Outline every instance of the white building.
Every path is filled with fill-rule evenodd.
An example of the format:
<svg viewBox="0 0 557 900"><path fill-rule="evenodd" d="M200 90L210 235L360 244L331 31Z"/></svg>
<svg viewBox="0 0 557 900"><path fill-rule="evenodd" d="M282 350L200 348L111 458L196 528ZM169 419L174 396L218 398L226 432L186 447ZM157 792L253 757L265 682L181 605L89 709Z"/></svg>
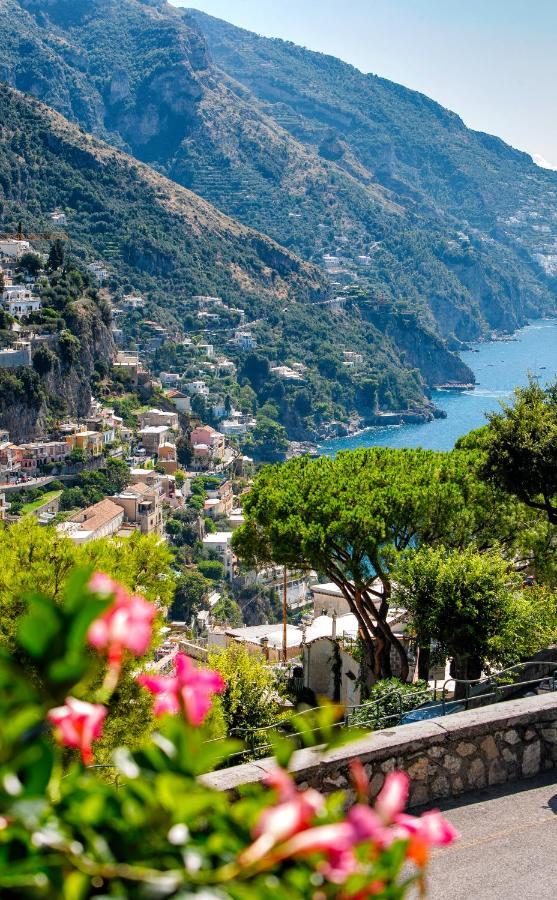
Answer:
<svg viewBox="0 0 557 900"><path fill-rule="evenodd" d="M102 283L108 279L109 275L109 271L103 263L99 261L95 261L87 265L87 269L91 275L95 278L97 282Z"/></svg>
<svg viewBox="0 0 557 900"><path fill-rule="evenodd" d="M67 223L67 214L60 210L55 210L49 216L50 220L54 225L59 226L65 226Z"/></svg>
<svg viewBox="0 0 557 900"><path fill-rule="evenodd" d="M231 541L233 533L231 530L227 532L217 532L212 534L208 534L203 538L202 542L204 549L211 551L215 551L224 567L226 577L231 578L233 570L233 555L231 545Z"/></svg>
<svg viewBox="0 0 557 900"><path fill-rule="evenodd" d="M286 365L278 365L270 368L270 372L283 380L303 381L303 375Z"/></svg>
<svg viewBox="0 0 557 900"><path fill-rule="evenodd" d="M184 389L191 395L209 396L209 389L206 383L200 380L195 381L184 384Z"/></svg>
<svg viewBox="0 0 557 900"><path fill-rule="evenodd" d="M21 258L26 253L32 252L29 241L16 239L6 239L4 240L0 240L0 257L4 257L11 260L16 260Z"/></svg>
<svg viewBox="0 0 557 900"><path fill-rule="evenodd" d="M162 386L171 387L176 387L181 381L182 376L178 373L174 372L161 372L159 376L160 381Z"/></svg>
<svg viewBox="0 0 557 900"><path fill-rule="evenodd" d="M237 331L234 336L234 342L238 345L241 350L248 351L252 349L256 346L256 339L250 331Z"/></svg>
<svg viewBox="0 0 557 900"><path fill-rule="evenodd" d="M179 390L175 389L171 389L166 391L165 390L165 395L173 404L179 412L186 413L191 413L191 403L190 398Z"/></svg>
<svg viewBox="0 0 557 900"><path fill-rule="evenodd" d="M117 532L122 525L124 517L124 510L110 499L104 499L96 504L73 514L68 520L58 525L57 530L67 535L75 544L83 544L104 537L109 537Z"/></svg>
<svg viewBox="0 0 557 900"><path fill-rule="evenodd" d="M125 296L122 301L122 305L130 309L139 309L143 308L146 302L142 296L138 295L134 295L130 294Z"/></svg>
<svg viewBox="0 0 557 900"><path fill-rule="evenodd" d="M197 350L204 356L211 359L214 355L214 345L207 343L202 343L197 345Z"/></svg>
<svg viewBox="0 0 557 900"><path fill-rule="evenodd" d="M21 318L35 312L40 311L42 304L40 298L35 296L27 286L23 285L9 285L4 288L2 298L4 309L11 315L17 318Z"/></svg>

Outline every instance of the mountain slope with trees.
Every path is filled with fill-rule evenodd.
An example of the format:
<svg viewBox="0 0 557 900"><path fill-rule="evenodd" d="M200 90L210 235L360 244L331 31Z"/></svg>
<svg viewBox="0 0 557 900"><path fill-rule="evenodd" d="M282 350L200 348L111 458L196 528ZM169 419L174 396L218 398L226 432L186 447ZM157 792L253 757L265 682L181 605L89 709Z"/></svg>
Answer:
<svg viewBox="0 0 557 900"><path fill-rule="evenodd" d="M412 348L403 351L367 317L351 310L334 317L324 303L330 290L323 273L266 237L230 219L203 200L129 156L93 138L44 105L8 87L0 87L0 116L3 140L0 149L0 228L13 235L21 223L25 234L49 232L52 228L49 213L60 206L67 214L67 242L73 255L83 262L97 256L106 260L111 273L110 286L114 291L141 290L148 295L151 313L179 332L196 307L191 298L196 294L217 294L244 309L249 320L258 319L263 321L261 346L267 360L295 361L308 365L308 383L323 422L335 414L345 419L355 411L363 417L373 416L378 408L417 408L424 402L425 380L412 363ZM468 370L432 331L419 325L415 331L431 368L455 379L469 376ZM346 347L361 352L367 364L355 374L344 367L336 333L340 325ZM261 402L269 399L281 406L285 390L274 378Z"/></svg>
<svg viewBox="0 0 557 900"><path fill-rule="evenodd" d="M201 14L146 0L52 0L46 5L36 0L0 0L5 9L0 32L8 52L1 66L7 81L41 98L90 131L123 148L203 196L230 215L263 231L309 260L319 261L327 251L371 257L358 280L369 306L410 310L456 346L491 329L509 329L554 305L553 284L544 271L555 228L552 216L557 194L555 175L536 168L530 158L492 137L472 132L454 115L423 96L287 42L267 40Z"/></svg>

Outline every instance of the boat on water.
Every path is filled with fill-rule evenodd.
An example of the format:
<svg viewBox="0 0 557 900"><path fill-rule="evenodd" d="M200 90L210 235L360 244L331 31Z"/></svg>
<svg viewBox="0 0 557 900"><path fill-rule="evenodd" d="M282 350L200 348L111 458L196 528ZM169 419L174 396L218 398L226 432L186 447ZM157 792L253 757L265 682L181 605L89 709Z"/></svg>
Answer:
<svg viewBox="0 0 557 900"><path fill-rule="evenodd" d="M448 382L446 383L433 385L433 389L437 391L458 391L462 392L472 390L476 387L476 383L464 383Z"/></svg>

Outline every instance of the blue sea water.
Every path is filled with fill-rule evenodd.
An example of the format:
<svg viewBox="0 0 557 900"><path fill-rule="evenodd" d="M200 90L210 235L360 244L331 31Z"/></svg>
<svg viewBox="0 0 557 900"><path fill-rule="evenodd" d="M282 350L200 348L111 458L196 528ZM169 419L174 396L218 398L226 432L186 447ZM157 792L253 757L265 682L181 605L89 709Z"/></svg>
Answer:
<svg viewBox="0 0 557 900"><path fill-rule="evenodd" d="M478 352L468 351L460 355L473 371L478 383L474 390L462 392L436 391L432 398L437 406L447 412L447 418L420 424L372 427L354 436L332 440L319 445L319 453L333 455L340 450L379 445L393 447L422 447L427 449L450 450L459 437L486 423L486 413L500 408L500 403L510 398L515 387L526 384L529 372L540 379L541 385L557 376L557 319L544 319L532 323L516 332L513 341L483 343L475 345Z"/></svg>

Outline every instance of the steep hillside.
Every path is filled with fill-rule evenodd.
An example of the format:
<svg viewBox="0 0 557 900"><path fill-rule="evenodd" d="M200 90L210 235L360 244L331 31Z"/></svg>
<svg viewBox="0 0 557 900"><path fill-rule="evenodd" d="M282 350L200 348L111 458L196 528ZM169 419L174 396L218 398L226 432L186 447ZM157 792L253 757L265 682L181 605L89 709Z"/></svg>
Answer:
<svg viewBox="0 0 557 900"><path fill-rule="evenodd" d="M470 372L433 332L416 321L409 340L399 349L395 336L354 297L343 309L333 312L327 300L329 287L321 273L266 237L231 220L203 200L116 149L93 138L44 105L5 86L0 89L0 231L13 232L21 220L26 234L50 232L49 211L60 206L67 212L66 230L72 254L85 261L97 256L108 261L111 287L117 294L129 289L145 291L149 299L148 315L170 325L179 333L188 323L195 329L193 294L219 294L229 302L240 303L250 321L259 320L259 346L271 363L301 362L308 366L307 385L312 393L314 418L291 432L303 436L333 417L346 421L354 413L368 420L380 409L422 407L427 384L441 379L469 380ZM344 366L343 350L361 352L364 364L353 372ZM279 385L275 385L282 420L291 424L290 405ZM225 349L231 332L218 328L211 338L219 349ZM403 311L393 310L388 324L408 318Z"/></svg>
<svg viewBox="0 0 557 900"><path fill-rule="evenodd" d="M468 129L458 116L421 94L373 75L366 75L340 60L278 40L266 39L196 11L187 12L186 20L200 27L216 65L233 80L228 83L245 99L247 89L259 101L262 112L286 129L298 141L351 174L385 192L410 216L414 227L446 231L434 250L438 259L458 277L478 303L487 321L496 327L503 327L506 319L547 301L548 290L554 298L556 267L555 258L557 194L557 174L538 168L527 154L515 150L496 137Z"/></svg>
<svg viewBox="0 0 557 900"><path fill-rule="evenodd" d="M33 93L94 133L127 150L203 196L232 216L261 230L308 259L320 262L326 252L341 256L339 282L357 283L370 302L389 301L396 311L413 312L429 329L437 329L453 346L493 329L507 329L554 304L552 285L539 261L551 268L556 179L496 139L468 131L458 118L424 97L288 43L263 39L198 13L178 10L164 3L129 0L0 0L0 37L8 50L0 65L0 74L21 89Z"/></svg>
<svg viewBox="0 0 557 900"><path fill-rule="evenodd" d="M42 297L44 314L34 313L34 325L24 325L20 336L32 341L32 365L0 369L0 426L8 430L13 441L27 441L44 434L46 429L56 419L83 417L89 413L94 380L97 374L110 366L113 346L110 324L110 309L86 275L70 265L65 270L58 270L42 275L35 289ZM12 345L14 336L4 315L0 330L1 347Z"/></svg>

